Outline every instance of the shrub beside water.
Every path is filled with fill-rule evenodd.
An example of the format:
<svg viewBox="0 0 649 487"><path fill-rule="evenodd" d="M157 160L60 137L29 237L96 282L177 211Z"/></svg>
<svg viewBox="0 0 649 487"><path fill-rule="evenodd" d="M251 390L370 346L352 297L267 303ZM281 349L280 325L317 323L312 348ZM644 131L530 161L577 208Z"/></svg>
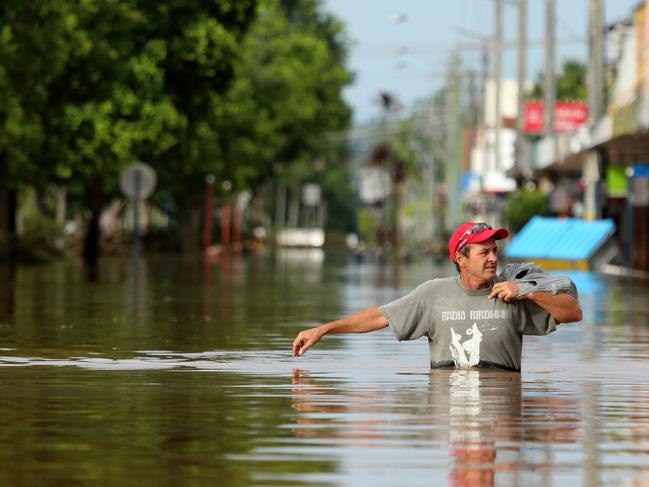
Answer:
<svg viewBox="0 0 649 487"><path fill-rule="evenodd" d="M549 214L549 209L548 198L546 194L537 190L532 191L525 189L519 189L509 194L505 202L505 210L504 214L506 223L512 231L517 232L535 215L546 216Z"/></svg>

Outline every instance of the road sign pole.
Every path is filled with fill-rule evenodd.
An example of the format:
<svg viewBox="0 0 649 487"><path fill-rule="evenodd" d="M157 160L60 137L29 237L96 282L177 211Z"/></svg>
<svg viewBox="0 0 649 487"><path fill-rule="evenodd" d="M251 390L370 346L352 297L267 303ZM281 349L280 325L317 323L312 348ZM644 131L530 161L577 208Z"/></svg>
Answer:
<svg viewBox="0 0 649 487"><path fill-rule="evenodd" d="M139 219L139 208L141 185L141 171L137 168L134 172L134 193L132 201L134 206L133 209L133 247L132 254L134 266L137 268L139 264L140 248Z"/></svg>
<svg viewBox="0 0 649 487"><path fill-rule="evenodd" d="M119 184L121 189L125 196L129 198L133 205L133 234L132 257L134 268L134 278L137 282L137 273L139 265L140 251L140 217L139 212L140 206L140 201L148 198L154 192L156 184L156 175L154 170L148 165L142 162L137 162L132 164L123 170L120 176Z"/></svg>

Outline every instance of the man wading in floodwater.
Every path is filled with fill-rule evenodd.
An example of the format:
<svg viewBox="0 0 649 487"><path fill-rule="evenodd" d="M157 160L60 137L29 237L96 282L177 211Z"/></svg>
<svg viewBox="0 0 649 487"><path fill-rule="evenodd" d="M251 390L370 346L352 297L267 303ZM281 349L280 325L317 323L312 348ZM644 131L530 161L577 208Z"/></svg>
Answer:
<svg viewBox="0 0 649 487"><path fill-rule="evenodd" d="M508 237L508 231L503 228L493 229L485 223L467 222L456 229L449 242L449 255L459 271L459 276L433 279L420 285L406 296L382 306L370 308L326 324L300 332L292 344L293 356L301 356L327 333L366 333L390 326L398 340L413 340L424 336L428 337L431 367L492 367L520 371L523 335L545 335L555 330L557 324L580 321L582 317L575 286L569 279L551 277L530 264L514 264L507 267L501 276L497 276L498 252L496 241Z"/></svg>

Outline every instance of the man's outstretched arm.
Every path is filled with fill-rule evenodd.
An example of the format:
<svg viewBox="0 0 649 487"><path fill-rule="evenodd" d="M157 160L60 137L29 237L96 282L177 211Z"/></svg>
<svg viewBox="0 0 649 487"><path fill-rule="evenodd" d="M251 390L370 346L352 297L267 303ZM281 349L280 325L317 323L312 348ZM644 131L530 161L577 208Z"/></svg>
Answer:
<svg viewBox="0 0 649 487"><path fill-rule="evenodd" d="M389 323L383 315L378 307L373 307L353 314L338 320L327 323L317 327L300 332L295 339L292 345L293 356L297 357L301 356L327 334L332 333L367 333L387 327Z"/></svg>

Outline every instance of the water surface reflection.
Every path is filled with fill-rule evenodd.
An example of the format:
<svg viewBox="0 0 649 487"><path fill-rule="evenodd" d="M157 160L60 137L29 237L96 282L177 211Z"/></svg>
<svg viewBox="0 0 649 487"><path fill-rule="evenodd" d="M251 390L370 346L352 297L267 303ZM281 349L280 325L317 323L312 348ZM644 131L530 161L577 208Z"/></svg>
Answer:
<svg viewBox="0 0 649 487"><path fill-rule="evenodd" d="M534 450L575 449L578 442L580 422L580 403L576 397L563 397L551 393L524 395L521 374L488 370L434 370L425 376L414 375L400 376L392 383L373 390L369 388L344 389L337 385L311 381L303 370L296 369L293 378L293 408L300 413L292 427L297 438L308 439L310 448L317 444L319 452L338 451L338 457L345 459L344 469L364 471L368 484L389 485L394 481L393 472L407 467L409 485L446 485L497 485L517 485L524 477L535 484L552 478L553 459L545 455L533 455Z"/></svg>

